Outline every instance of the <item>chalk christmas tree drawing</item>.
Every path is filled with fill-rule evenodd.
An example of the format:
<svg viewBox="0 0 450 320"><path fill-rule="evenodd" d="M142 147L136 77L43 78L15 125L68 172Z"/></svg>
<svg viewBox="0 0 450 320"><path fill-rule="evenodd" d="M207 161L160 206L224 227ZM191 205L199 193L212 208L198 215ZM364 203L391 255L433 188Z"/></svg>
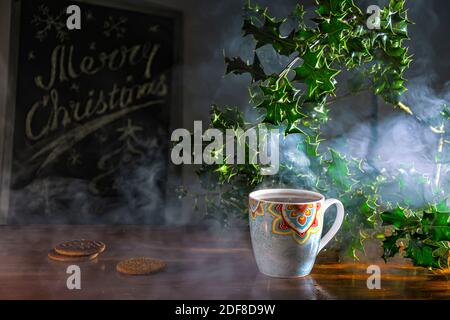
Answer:
<svg viewBox="0 0 450 320"><path fill-rule="evenodd" d="M126 168L134 162L144 157L149 146L149 142L138 137L139 133L143 131L142 127L133 124L132 119L128 119L125 125L115 130L119 135L118 139L119 145L112 150L103 155L98 161L97 166L101 174L95 177L90 184L90 190L93 194L100 195L117 189L115 178L120 171L121 168Z"/></svg>

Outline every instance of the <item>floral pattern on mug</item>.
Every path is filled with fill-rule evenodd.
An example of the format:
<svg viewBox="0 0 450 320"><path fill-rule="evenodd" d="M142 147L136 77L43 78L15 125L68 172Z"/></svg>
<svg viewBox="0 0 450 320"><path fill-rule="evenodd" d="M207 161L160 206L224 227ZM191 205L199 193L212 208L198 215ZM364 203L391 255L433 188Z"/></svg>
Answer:
<svg viewBox="0 0 450 320"><path fill-rule="evenodd" d="M321 230L319 223L321 205L319 201L317 204L294 205L286 205L271 203L250 199L250 210L253 221L259 216L263 216L267 213L270 213L273 218L272 225L272 233L277 235L290 236L299 244L304 244L309 239L310 235L318 232Z"/></svg>
<svg viewBox="0 0 450 320"><path fill-rule="evenodd" d="M254 220L259 216L264 216L264 208L260 201L254 199L250 199L249 203L250 209L250 213L253 220Z"/></svg>

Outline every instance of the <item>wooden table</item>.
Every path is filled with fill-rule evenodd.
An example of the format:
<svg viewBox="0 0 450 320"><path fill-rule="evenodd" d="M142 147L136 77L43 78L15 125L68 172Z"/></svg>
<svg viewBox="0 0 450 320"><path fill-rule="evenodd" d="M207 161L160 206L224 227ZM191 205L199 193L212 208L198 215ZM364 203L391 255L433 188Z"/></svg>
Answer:
<svg viewBox="0 0 450 320"><path fill-rule="evenodd" d="M365 263L336 263L327 261L326 256L320 256L311 276L294 280L268 278L258 272L252 253L248 232L244 230L213 233L200 230L184 229L171 229L131 226L0 226L0 299L450 299L449 273L437 274L405 264L401 259L387 265L378 259ZM58 242L74 238L88 238L102 240L107 244L107 251L95 261L79 264L81 271L81 290L68 290L66 286L67 277L66 270L67 264L47 260L47 251ZM145 256L164 259L169 264L165 272L145 277L132 277L119 274L115 271L116 263L123 258ZM371 264L379 264L382 274L382 290L369 290L366 284L368 276L367 267Z"/></svg>

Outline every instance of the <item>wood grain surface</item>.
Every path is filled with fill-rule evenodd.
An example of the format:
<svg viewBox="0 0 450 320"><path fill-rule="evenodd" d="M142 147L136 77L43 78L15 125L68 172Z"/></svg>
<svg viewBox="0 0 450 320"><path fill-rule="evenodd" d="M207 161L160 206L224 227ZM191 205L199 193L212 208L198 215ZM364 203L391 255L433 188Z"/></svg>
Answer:
<svg viewBox="0 0 450 320"><path fill-rule="evenodd" d="M399 259L387 264L377 258L357 263L352 261L336 263L325 254L320 255L311 275L300 279L271 279L259 273L252 254L249 234L245 231L209 232L199 229L170 229L135 226L0 226L0 299L285 299L450 299L450 272L435 273L408 265L405 260ZM96 260L79 264L81 271L81 290L67 290L66 283L68 276L66 269L70 264L51 261L47 258L48 250L60 242L78 238L99 240L106 243L108 249ZM164 259L168 264L164 272L148 276L133 277L119 274L115 269L117 263L126 258L143 256ZM367 267L373 264L379 265L382 273L381 290L369 290L366 284L368 276Z"/></svg>

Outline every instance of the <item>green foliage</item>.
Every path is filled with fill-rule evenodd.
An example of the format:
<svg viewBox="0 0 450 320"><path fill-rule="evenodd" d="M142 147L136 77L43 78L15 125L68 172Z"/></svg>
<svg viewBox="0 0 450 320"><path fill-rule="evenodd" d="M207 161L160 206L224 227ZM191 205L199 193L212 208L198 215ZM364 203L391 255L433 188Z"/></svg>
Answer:
<svg viewBox="0 0 450 320"><path fill-rule="evenodd" d="M229 161L226 158L223 164L211 165L203 165L201 169L197 172L200 177L207 175L211 170L214 174L213 179L220 183L229 183L233 180L239 182L240 179L244 179L245 184L252 188L262 182L263 178L260 172L262 168L257 164L237 164L237 160ZM245 122L242 112L235 108L227 108L221 110L214 106L211 112L211 128L219 129L223 131L231 129L235 132L238 130L247 130L251 125ZM240 149L243 142L246 154L249 154L250 146L247 140L243 141L237 139L236 149ZM220 152L225 153L225 149Z"/></svg>
<svg viewBox="0 0 450 320"><path fill-rule="evenodd" d="M342 232L337 239L342 249L347 251L352 257L357 258L358 252L364 250L363 242L372 235L364 230L377 228L381 201L378 191L389 180L373 171L367 163L357 159L349 159L335 150L321 150L321 127L329 122L329 106L336 98L340 73L347 73L347 90L351 95L368 88L385 100L396 105L401 94L406 90L404 74L412 59L403 43L408 39L407 27L411 23L407 18L403 0L391 0L389 6L382 11L380 30L366 29L367 15L351 0L316 0L316 9L312 20L313 26L304 20L306 10L298 4L290 17L296 25L284 35L281 30L287 19L278 19L270 16L268 11L250 3L246 5L243 29L243 35L253 37L255 52L253 62L247 62L239 58L225 58L226 74L249 74L251 78L250 95L253 106L260 112L262 121L266 125L284 128L285 134L298 136L297 156L305 155L309 164L304 166L285 158L277 175L266 177L261 175L259 166L250 164L244 165L225 164L205 165L198 172L205 190L216 191L220 201L211 201L208 195L205 199L208 217L217 219L228 225L234 216L245 217L247 209L247 195L257 186L307 188L341 199L346 208L346 216ZM222 129L246 129L259 123L247 124L242 114L235 109L214 107L211 114L211 128ZM288 57L291 62L280 72L267 74L257 52L261 47L270 47L281 56ZM391 242L391 251L395 252L396 248Z"/></svg>
<svg viewBox="0 0 450 320"><path fill-rule="evenodd" d="M297 25L288 35L283 35L280 30L286 19L279 20L269 15L267 9L263 10L258 6L246 5L247 14L243 26L244 36L252 36L255 41L255 50L265 46L271 46L278 54L292 58L292 63L279 74L266 75L256 52L253 64L246 63L239 58L226 58L227 72L237 74L249 73L261 91L256 108L264 109L266 117L264 122L276 125L286 124L286 134L305 132L301 127L313 125L307 121L313 119L317 122L327 121L327 102L330 96L336 96L337 75L344 70L353 70L357 67L365 66L365 77L369 80L374 92L390 103L397 104L400 96L406 89L403 75L412 60L407 48L403 46L403 42L408 39L407 26L411 23L408 19L403 0L391 0L389 6L381 12L381 27L377 31L365 28L367 17L351 0L317 0L316 17L312 19L316 27L308 27L304 22L305 10L298 5L293 12ZM297 89L300 85L306 85L306 90ZM294 72L293 80L289 78L290 71Z"/></svg>
<svg viewBox="0 0 450 320"><path fill-rule="evenodd" d="M400 247L404 245L405 257L411 259L416 266L431 268L449 268L450 238L450 208L443 203L439 206L432 207L428 210L421 213L417 212L411 212L399 207L392 211L383 213L381 216L384 224L393 228L392 235L384 239L383 244L384 253L383 257L386 261L400 252Z"/></svg>

